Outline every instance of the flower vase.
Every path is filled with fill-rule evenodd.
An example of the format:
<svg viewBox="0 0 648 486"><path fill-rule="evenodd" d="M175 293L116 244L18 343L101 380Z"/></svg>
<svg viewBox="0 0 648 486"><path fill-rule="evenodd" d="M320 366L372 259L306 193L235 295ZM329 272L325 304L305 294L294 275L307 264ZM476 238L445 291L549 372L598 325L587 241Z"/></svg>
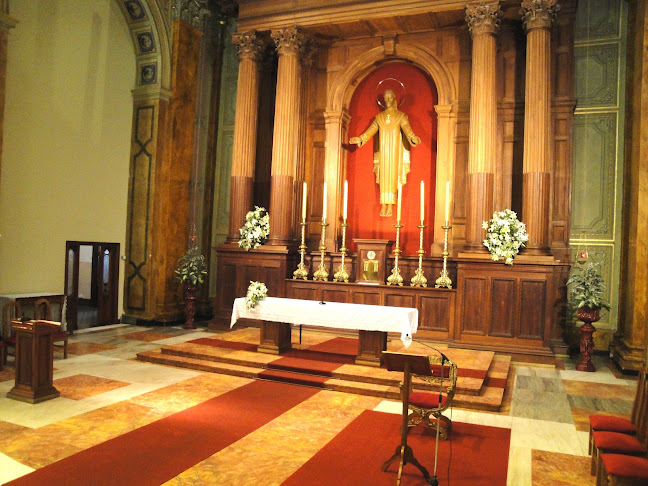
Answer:
<svg viewBox="0 0 648 486"><path fill-rule="evenodd" d="M580 346L581 359L575 368L580 371L594 372L595 368L591 361L591 356L593 352L594 344L592 335L596 329L592 324L592 322L597 322L600 318L600 308L592 308L586 306L578 308L576 317L584 323L580 328L581 333Z"/></svg>
<svg viewBox="0 0 648 486"><path fill-rule="evenodd" d="M184 283L183 286L184 293L185 307L184 311L186 319L182 329L196 329L197 327L194 321L194 317L196 309L196 295L198 290L198 286L187 283Z"/></svg>

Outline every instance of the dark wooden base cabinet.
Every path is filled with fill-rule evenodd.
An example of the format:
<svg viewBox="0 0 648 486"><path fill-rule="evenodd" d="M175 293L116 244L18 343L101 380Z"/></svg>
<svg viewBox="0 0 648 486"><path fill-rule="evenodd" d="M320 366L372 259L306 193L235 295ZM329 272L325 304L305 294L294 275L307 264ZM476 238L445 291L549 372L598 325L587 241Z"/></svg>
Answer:
<svg viewBox="0 0 648 486"><path fill-rule="evenodd" d="M209 328L220 329L229 326L234 298L244 296L251 280L263 281L268 287L270 296L302 299L417 308L419 312L419 327L414 339L444 342L451 346L542 356L567 353L563 330L566 308L566 281L570 265L544 257L536 258L519 255L512 266L490 260L488 254L454 259L450 264L453 289L434 288L433 283L439 275L436 261L428 261L425 274L432 286L422 287L377 285L326 281L296 280L291 278L297 263L297 257L277 248L251 252L230 248L218 247L218 280L214 305L214 318ZM414 269L405 268L405 281L409 282ZM351 266L355 263L351 255ZM330 280L333 273L329 268Z"/></svg>
<svg viewBox="0 0 648 486"><path fill-rule="evenodd" d="M567 350L563 337L564 316L566 299L565 283L570 266L559 262L548 264L535 263L533 259L516 257L514 265L505 265L500 262L473 260L458 260L457 265L458 282L457 317L454 338L458 342L471 343L472 347L541 355L566 354Z"/></svg>

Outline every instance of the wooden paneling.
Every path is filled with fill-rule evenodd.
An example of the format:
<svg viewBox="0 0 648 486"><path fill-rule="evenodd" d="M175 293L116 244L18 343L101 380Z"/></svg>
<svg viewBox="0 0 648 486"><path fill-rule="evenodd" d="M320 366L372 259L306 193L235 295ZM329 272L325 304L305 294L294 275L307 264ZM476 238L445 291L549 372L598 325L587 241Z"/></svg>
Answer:
<svg viewBox="0 0 648 486"><path fill-rule="evenodd" d="M488 282L486 278L478 277L467 277L464 281L463 306L462 311L463 319L461 322L461 332L471 334L485 334L485 330L483 329L484 323L488 322L488 306L483 305L486 300Z"/></svg>
<svg viewBox="0 0 648 486"><path fill-rule="evenodd" d="M357 286L352 289L352 301L356 303L362 304L373 305L382 305L381 294L377 288L373 289L370 287L357 287Z"/></svg>
<svg viewBox="0 0 648 486"><path fill-rule="evenodd" d="M325 301L342 302L371 305L385 305L416 308L419 310L419 331L427 332L426 337L443 340L450 340L454 331L453 327L455 320L455 290L402 286L404 287L381 285L367 285L351 283L320 282L297 280L286 280L285 284L286 292L285 297L318 300L323 296Z"/></svg>
<svg viewBox="0 0 648 486"><path fill-rule="evenodd" d="M419 295L419 306L421 316L419 320L419 329L448 333L450 333L452 325L454 321L454 307L451 305L452 301L446 295L424 294Z"/></svg>
<svg viewBox="0 0 648 486"><path fill-rule="evenodd" d="M549 264L535 262L530 258L518 257L515 264L511 266L489 261L466 260L457 263L458 314L456 320L460 333L454 338L460 342L487 349L496 349L549 356L552 351L550 345L557 348L564 344L562 329L564 322L553 310L564 305L564 293L560 292L558 286L564 286L563 274L568 266L557 262Z"/></svg>
<svg viewBox="0 0 648 486"><path fill-rule="evenodd" d="M536 339L542 339L546 313L546 294L547 286L545 281L522 280L521 285L520 305L524 312L520 313L519 335L521 338Z"/></svg>
<svg viewBox="0 0 648 486"><path fill-rule="evenodd" d="M416 307L416 295L412 294L396 293L390 293L385 293L385 305L389 306L402 307Z"/></svg>
<svg viewBox="0 0 648 486"><path fill-rule="evenodd" d="M490 304L491 310L490 327L488 334L492 336L512 338L514 334L514 330L517 314L517 301L516 296L517 292L515 279L509 278L505 279L493 278L491 281Z"/></svg>

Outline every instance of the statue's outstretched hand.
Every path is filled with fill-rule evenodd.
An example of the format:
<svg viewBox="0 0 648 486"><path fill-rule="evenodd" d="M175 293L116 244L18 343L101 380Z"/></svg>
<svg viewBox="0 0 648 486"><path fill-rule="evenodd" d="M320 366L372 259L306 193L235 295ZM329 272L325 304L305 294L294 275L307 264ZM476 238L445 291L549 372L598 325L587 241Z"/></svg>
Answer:
<svg viewBox="0 0 648 486"><path fill-rule="evenodd" d="M410 139L410 144L413 146L415 146L419 144L420 142L420 138L417 136L413 135Z"/></svg>
<svg viewBox="0 0 648 486"><path fill-rule="evenodd" d="M359 137L353 137L349 139L349 144L355 144L359 147L361 147L363 144L362 139Z"/></svg>

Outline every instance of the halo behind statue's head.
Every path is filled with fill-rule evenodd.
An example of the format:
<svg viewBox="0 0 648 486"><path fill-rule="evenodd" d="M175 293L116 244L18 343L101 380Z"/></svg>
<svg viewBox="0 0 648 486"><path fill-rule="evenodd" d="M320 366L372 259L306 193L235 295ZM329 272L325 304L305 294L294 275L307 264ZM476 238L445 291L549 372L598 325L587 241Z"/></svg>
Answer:
<svg viewBox="0 0 648 486"><path fill-rule="evenodd" d="M384 109L386 107L384 101L384 93L389 90L393 93L397 101L397 106L400 107L403 103L406 97L406 91L403 83L394 78L385 78L376 85L376 98L378 105Z"/></svg>

